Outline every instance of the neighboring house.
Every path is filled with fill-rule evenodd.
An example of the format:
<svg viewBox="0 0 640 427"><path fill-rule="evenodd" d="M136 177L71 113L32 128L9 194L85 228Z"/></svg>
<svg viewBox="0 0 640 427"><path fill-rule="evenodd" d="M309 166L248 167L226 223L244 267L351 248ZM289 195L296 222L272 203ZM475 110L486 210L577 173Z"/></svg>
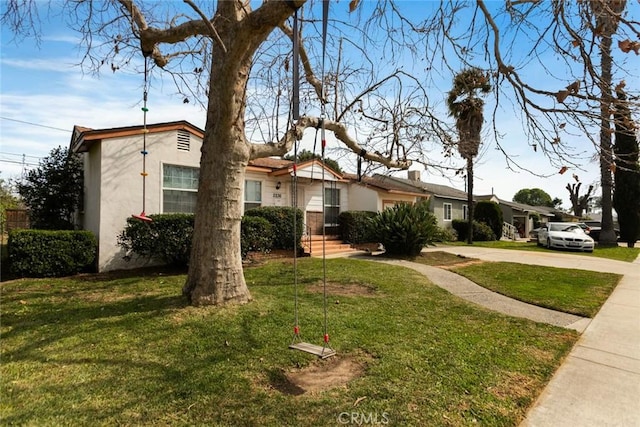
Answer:
<svg viewBox="0 0 640 427"><path fill-rule="evenodd" d="M534 219L537 217L540 223L547 223L555 217L553 208L534 206L519 203L515 202L502 200L494 195L484 195L482 196L475 196L476 200L487 200L492 201L498 204L503 214L503 221L507 224L511 225L519 233L519 237L523 238L527 238L535 227Z"/></svg>
<svg viewBox="0 0 640 427"><path fill-rule="evenodd" d="M467 192L443 185L429 183L421 181L419 171L408 171L408 179L401 178L393 176L375 175L374 178L384 182L389 182L402 186L408 191L412 190L421 192L423 197L429 199L430 203L430 208L437 220L438 225L442 228L451 229L453 220L466 220L468 216Z"/></svg>
<svg viewBox="0 0 640 427"><path fill-rule="evenodd" d="M177 212L194 213L199 175L200 153L204 131L185 121L172 122L147 125L146 142L147 156L142 156L144 129L142 125L98 130L75 125L70 143L71 151L83 155L85 184L82 209L77 216L80 228L93 232L98 240L98 270L105 271L138 267L138 263L124 261L124 251L117 245L117 237L125 228L127 219L144 211L146 215ZM413 203L430 195L419 189L398 184L385 178L365 177L359 180L355 175L341 174L322 164L319 160L310 160L297 165L297 179L296 206L304 212L306 234L321 234L324 225L328 233L334 231L339 213L348 210L361 210L378 211L401 202ZM294 202L293 186L294 162L272 158L252 160L246 170L244 193L244 210L262 206L292 206ZM147 175L143 186L143 157Z"/></svg>

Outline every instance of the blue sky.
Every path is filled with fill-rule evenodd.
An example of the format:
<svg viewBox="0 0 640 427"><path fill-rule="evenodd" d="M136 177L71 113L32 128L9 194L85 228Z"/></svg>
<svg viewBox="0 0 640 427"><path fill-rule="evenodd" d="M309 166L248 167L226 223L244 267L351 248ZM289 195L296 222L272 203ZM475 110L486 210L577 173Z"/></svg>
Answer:
<svg viewBox="0 0 640 427"><path fill-rule="evenodd" d="M121 70L115 73L105 68L99 76L84 74L77 64L81 62L77 35L71 31L58 19L51 22L43 21L42 38L39 46L32 38L14 42L12 34L3 27L1 36L0 69L0 177L4 179L19 177L23 169L23 159L27 168L35 164L55 147L68 146L73 126L79 125L97 129L141 124L142 76L131 71ZM563 198L565 207L569 206L566 184L573 181L570 174L577 173L585 185L599 182L598 165L594 162L583 164L583 170L573 170L563 175L557 174L557 166L551 165L541 153L533 151L528 145L521 129L520 118L511 110L506 108L501 112L501 132L506 135L503 144L526 167L550 178L540 178L525 172L516 173L508 170L505 159L490 141L486 142L475 169L475 194L488 194L492 192L502 199L509 200L521 188L542 188L553 197ZM202 128L205 120L205 112L194 103L184 104L170 82L159 83L150 90L148 123L186 120ZM464 190L464 181L459 177L448 177L422 172L423 181L445 184Z"/></svg>

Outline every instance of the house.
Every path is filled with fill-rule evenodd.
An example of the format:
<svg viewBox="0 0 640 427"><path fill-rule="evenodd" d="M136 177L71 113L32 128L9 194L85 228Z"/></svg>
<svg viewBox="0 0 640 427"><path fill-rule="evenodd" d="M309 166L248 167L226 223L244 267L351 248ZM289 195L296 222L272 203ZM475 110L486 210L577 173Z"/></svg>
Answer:
<svg viewBox="0 0 640 427"><path fill-rule="evenodd" d="M515 202L503 200L494 195L475 196L477 200L488 200L497 203L502 211L504 223L511 226L509 233L503 233L503 235L514 239L518 237L523 238L527 238L536 226L535 222L536 218L540 223L545 223L551 221L555 216L555 209L547 207L533 206ZM513 233L517 233L515 236Z"/></svg>
<svg viewBox="0 0 640 427"><path fill-rule="evenodd" d="M75 125L70 144L71 151L82 155L84 164L84 182L83 207L77 218L79 228L93 232L98 241L98 271L105 271L138 267L137 263L124 261L124 253L117 243L118 236L124 229L128 218L143 212L147 215L176 212L194 212L198 185L200 154L204 131L186 121L142 125L98 130ZM335 231L339 213L348 210L362 210L379 211L400 202L414 202L430 196L421 190L388 180L338 173L318 160L309 160L296 166L296 191L294 196L293 188L294 162L275 158L252 160L246 169L244 193L244 210L260 206L291 206L295 203L303 212L305 220L305 234L322 234L324 226L327 233Z"/></svg>
<svg viewBox="0 0 640 427"><path fill-rule="evenodd" d="M466 192L450 187L443 185L424 182L420 180L420 171L408 171L408 179L393 176L375 175L374 178L383 182L390 182L401 186L408 191L417 191L422 193L422 197L430 200L430 208L436 217L439 228L451 229L453 219L466 220L468 217L468 198Z"/></svg>

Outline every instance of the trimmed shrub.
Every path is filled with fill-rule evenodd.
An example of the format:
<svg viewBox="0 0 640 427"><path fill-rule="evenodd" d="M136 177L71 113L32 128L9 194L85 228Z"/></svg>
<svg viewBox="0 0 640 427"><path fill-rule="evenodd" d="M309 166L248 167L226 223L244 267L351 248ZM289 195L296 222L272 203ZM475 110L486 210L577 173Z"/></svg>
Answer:
<svg viewBox="0 0 640 427"><path fill-rule="evenodd" d="M132 252L141 257L157 260L169 265L180 266L187 266L189 261L194 224L194 214L157 214L148 216L153 220L148 222L132 218L127 218L127 225L123 231L118 237L118 245L127 251L125 259L129 260Z"/></svg>
<svg viewBox="0 0 640 427"><path fill-rule="evenodd" d="M493 241L498 240L494 232L489 225L478 221L473 221L474 230L473 241Z"/></svg>
<svg viewBox="0 0 640 427"><path fill-rule="evenodd" d="M446 228L441 228L439 226L434 236L434 241L439 242L452 242L457 240L457 234L455 230Z"/></svg>
<svg viewBox="0 0 640 427"><path fill-rule="evenodd" d="M373 235L372 220L377 214L376 212L366 211L344 211L339 214L338 218L340 239L345 242L353 244L368 243L377 243Z"/></svg>
<svg viewBox="0 0 640 427"><path fill-rule="evenodd" d="M423 202L412 205L407 203L398 204L379 213L372 219L374 234L377 241L383 244L387 254L397 256L416 257L428 243L432 242L437 230L437 221L435 217L429 210L428 203Z"/></svg>
<svg viewBox="0 0 640 427"><path fill-rule="evenodd" d="M266 219L262 217L246 216L242 218L241 237L241 247L242 259L246 258L248 252L269 252L273 245L274 236L272 224Z"/></svg>
<svg viewBox="0 0 640 427"><path fill-rule="evenodd" d="M492 241L497 239L493 231L487 224L473 220L473 232L474 230L473 239L475 241ZM458 241L466 241L468 234L468 222L465 220L452 220L452 226L457 234Z"/></svg>
<svg viewBox="0 0 640 427"><path fill-rule="evenodd" d="M245 217L249 216L265 218L272 226L274 231L273 249L294 249L294 232L293 228L294 212L297 216L296 221L295 246L301 248L301 240L303 229L303 215L301 210L293 207L259 207L245 211Z"/></svg>
<svg viewBox="0 0 640 427"><path fill-rule="evenodd" d="M499 240L502 236L503 224L503 214L498 204L494 202L486 200L486 201L478 201L474 208L474 220L488 225L493 232L496 238L495 240Z"/></svg>
<svg viewBox="0 0 640 427"><path fill-rule="evenodd" d="M11 274L21 277L62 277L93 270L97 252L97 241L94 235L87 231L78 231L30 230L13 230L9 233L8 248Z"/></svg>

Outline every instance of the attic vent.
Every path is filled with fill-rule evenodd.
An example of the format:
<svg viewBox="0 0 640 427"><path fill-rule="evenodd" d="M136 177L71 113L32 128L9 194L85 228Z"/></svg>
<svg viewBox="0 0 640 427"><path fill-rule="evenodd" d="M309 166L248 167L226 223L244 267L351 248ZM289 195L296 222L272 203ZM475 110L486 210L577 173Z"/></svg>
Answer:
<svg viewBox="0 0 640 427"><path fill-rule="evenodd" d="M177 149L179 150L186 151L190 151L190 133L187 131L182 130L178 130L177 133Z"/></svg>

